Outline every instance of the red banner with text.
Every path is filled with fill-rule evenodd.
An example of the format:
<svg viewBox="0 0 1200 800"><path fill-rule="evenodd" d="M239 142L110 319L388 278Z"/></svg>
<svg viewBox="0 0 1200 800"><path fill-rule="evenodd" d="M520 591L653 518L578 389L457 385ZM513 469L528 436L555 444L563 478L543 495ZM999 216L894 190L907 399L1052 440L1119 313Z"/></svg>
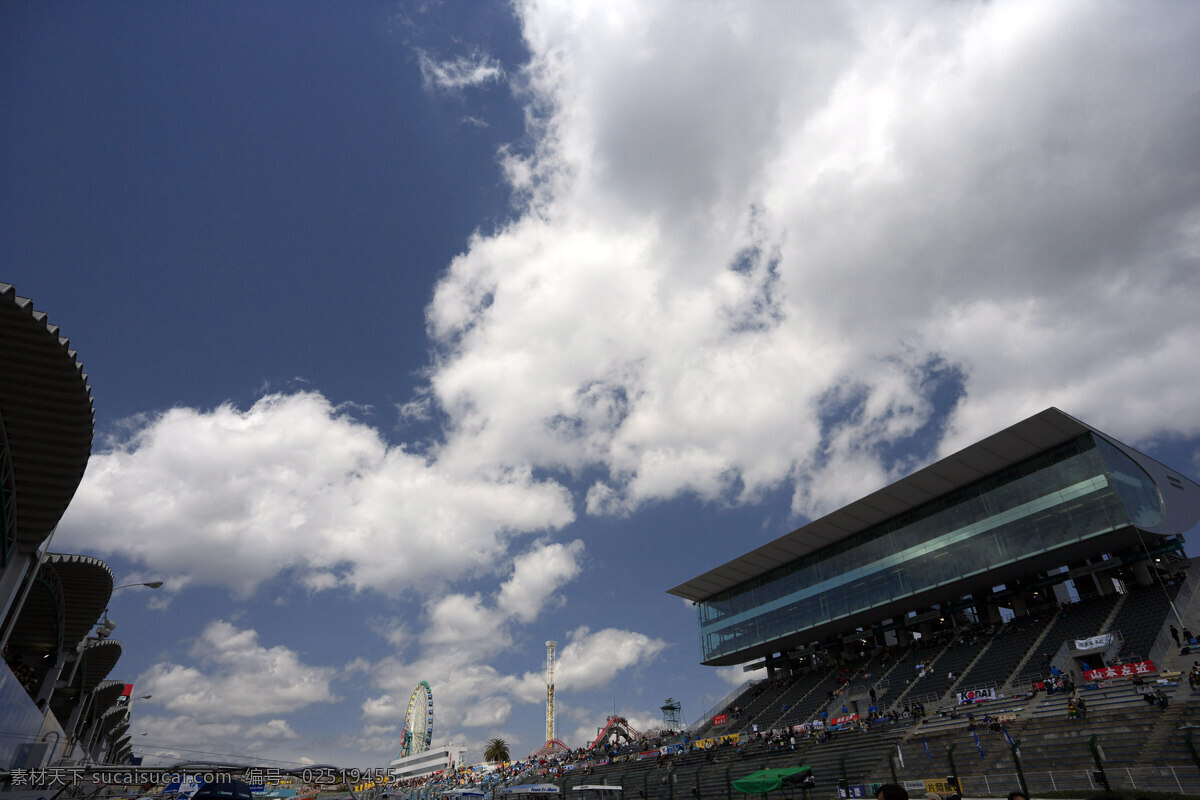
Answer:
<svg viewBox="0 0 1200 800"><path fill-rule="evenodd" d="M1131 677L1150 674L1156 672L1156 666L1152 661L1147 660L1086 671L1083 673L1084 681L1092 682L1123 677Z"/></svg>

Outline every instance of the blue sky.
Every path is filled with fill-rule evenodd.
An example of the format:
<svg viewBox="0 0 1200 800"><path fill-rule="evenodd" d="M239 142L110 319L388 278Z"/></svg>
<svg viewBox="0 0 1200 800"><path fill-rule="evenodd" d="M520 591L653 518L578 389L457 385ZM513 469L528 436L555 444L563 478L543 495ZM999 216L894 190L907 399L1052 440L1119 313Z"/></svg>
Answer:
<svg viewBox="0 0 1200 800"><path fill-rule="evenodd" d="M523 753L542 742L544 641L560 641L559 734L575 746L614 709L648 725L668 695L694 720L745 676L700 667L694 610L664 590L981 437L1053 404L1195 476L1200 425L1194 348L1200 288L1200 116L1193 54L1200 14L1189 4L906 3L875 10L851 4L527 3L10 3L0 11L0 218L6 280L48 313L81 354L97 401L94 457L54 547L104 556L122 583L163 578L163 590L123 589L110 608L125 649L117 674L155 697L136 706L134 729L149 753L201 751L370 765L394 755L409 691L422 678L434 685L437 739L471 746L501 735Z"/></svg>

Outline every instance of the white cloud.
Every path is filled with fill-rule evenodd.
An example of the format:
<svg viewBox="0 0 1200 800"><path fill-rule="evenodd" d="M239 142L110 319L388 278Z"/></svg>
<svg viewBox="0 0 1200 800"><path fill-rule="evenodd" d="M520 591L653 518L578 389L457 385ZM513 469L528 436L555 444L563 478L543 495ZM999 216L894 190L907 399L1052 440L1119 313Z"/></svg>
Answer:
<svg viewBox="0 0 1200 800"><path fill-rule="evenodd" d="M374 666L375 684L385 692L363 703L363 720L371 724L404 719L409 695L420 676L437 675L435 695L435 721L434 742L463 741L473 738L463 733L466 728L494 735L509 723L515 704L541 706L545 701L545 684L543 671L529 672L519 676L504 674L485 661L507 634L502 631L489 635L485 632L474 642L449 636L427 644L419 658L408 664L396 658L385 658ZM559 649L556 672L556 691L560 701L567 704L576 693L605 687L627 675L629 670L651 663L667 646L664 641L631 631L608 629L592 632L582 627L569 635L567 644ZM476 598L461 598L448 607L439 603L431 607L435 612L467 600L468 617L480 614ZM523 747L534 748L542 743L509 736L515 754ZM584 742L569 741L574 746Z"/></svg>
<svg viewBox="0 0 1200 800"><path fill-rule="evenodd" d="M739 686L748 680L760 680L766 677L765 667L749 672L744 671L741 665L716 668L716 674L723 680L735 687Z"/></svg>
<svg viewBox="0 0 1200 800"><path fill-rule="evenodd" d="M377 697L369 698L362 703L362 717L372 723L379 723L399 719L403 720L407 710L408 697L406 695L402 700L389 693L385 693Z"/></svg>
<svg viewBox="0 0 1200 800"><path fill-rule="evenodd" d="M121 555L168 579L168 591L182 579L226 586L242 594L252 593L259 583L286 570L294 570L302 583L314 592L340 585L392 592L492 570L503 562L509 539L519 532L555 529L573 520L572 499L559 484L532 479L529 467L496 465L449 470L398 447L389 447L376 429L360 422L316 392L264 396L244 412L228 403L210 411L180 408L129 422L128 432L91 457L85 477L59 529L61 540L99 553Z"/></svg>
<svg viewBox="0 0 1200 800"><path fill-rule="evenodd" d="M274 719L250 727L242 734L247 737L253 739L277 740L281 739L290 740L298 739L299 736L286 721L279 719Z"/></svg>
<svg viewBox="0 0 1200 800"><path fill-rule="evenodd" d="M437 60L424 50L417 50L421 73L426 87L452 91L502 80L504 76L504 71L497 60L483 53L475 53L446 60Z"/></svg>
<svg viewBox="0 0 1200 800"><path fill-rule="evenodd" d="M1129 439L1200 434L1199 378L1179 368L1200 331L1200 173L1195 170L1200 110L1194 100L1194 42L1200 30L1200 9L1115 6L1015 1L978 5L913 3L880 7L849 4L521 3L518 8L532 61L523 77L539 139L532 156L503 153L510 180L529 204L521 217L495 235L477 235L441 280L426 316L441 351L429 386L451 425L436 458L441 465L524 464L573 472L599 467L608 473L586 493L589 514L623 513L683 493L718 502L746 502L785 482L793 485L795 512L813 515L866 493L935 454L887 452L927 424L944 431L943 452L1053 404ZM936 371L962 388L948 420L933 404Z"/></svg>
<svg viewBox="0 0 1200 800"><path fill-rule="evenodd" d="M329 684L337 670L305 665L296 652L283 646L265 647L259 644L257 631L249 629L239 629L222 619L208 624L188 654L199 667L162 662L154 664L136 680L140 690L152 695L170 711L200 719L237 718L286 713L312 704L336 701Z"/></svg>
<svg viewBox="0 0 1200 800"><path fill-rule="evenodd" d="M605 687L623 670L652 661L666 648L667 642L636 632L611 628L592 632L585 625L569 633L569 641L557 650L555 678L556 691L580 691ZM543 672L526 672L519 682L513 682L513 693L519 699L532 703L543 701L545 697L545 681Z"/></svg>
<svg viewBox="0 0 1200 800"><path fill-rule="evenodd" d="M580 539L567 544L545 544L515 558L513 575L501 585L497 603L498 610L524 623L533 622L555 591L578 575L581 569L579 562L584 552L584 544Z"/></svg>
<svg viewBox="0 0 1200 800"><path fill-rule="evenodd" d="M487 661L511 645L515 628L535 621L557 590L578 575L585 546L577 540L567 544L540 541L514 559L511 572L492 595L452 593L432 599L426 604L418 656L410 662L398 657L387 657L373 666L374 683L383 692L362 703L362 717L369 725L405 718L409 695L419 679L436 676L434 741L465 741L464 729L481 729L494 732L509 723L515 703L540 705L545 699L544 673L540 670L519 676L504 674ZM566 698L573 691L585 691L609 685L623 671L652 662L666 646L666 642L631 631L608 629L593 633L583 626L569 634L567 643L558 650L556 685ZM375 631L387 639L394 628L388 624L376 624ZM511 742L519 749L520 739Z"/></svg>

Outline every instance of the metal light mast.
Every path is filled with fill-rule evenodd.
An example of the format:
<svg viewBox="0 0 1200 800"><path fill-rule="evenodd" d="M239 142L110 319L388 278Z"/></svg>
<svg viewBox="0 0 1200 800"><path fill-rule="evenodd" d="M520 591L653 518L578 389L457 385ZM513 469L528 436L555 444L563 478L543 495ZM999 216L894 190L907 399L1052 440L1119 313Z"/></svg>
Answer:
<svg viewBox="0 0 1200 800"><path fill-rule="evenodd" d="M547 744L555 739L554 677L557 641L547 641L545 645L547 650L546 665L547 702L546 707L546 738Z"/></svg>

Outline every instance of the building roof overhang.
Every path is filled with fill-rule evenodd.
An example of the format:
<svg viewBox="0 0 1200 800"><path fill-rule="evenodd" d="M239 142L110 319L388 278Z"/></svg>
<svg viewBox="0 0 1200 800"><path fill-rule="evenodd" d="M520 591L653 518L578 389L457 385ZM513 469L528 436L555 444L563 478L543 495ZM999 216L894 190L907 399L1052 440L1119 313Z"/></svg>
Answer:
<svg viewBox="0 0 1200 800"><path fill-rule="evenodd" d="M88 644L83 653L83 662L79 668L82 672L82 684L81 688L84 693L92 691L104 680L115 666L120 657L122 650L120 643L116 640L110 639L96 640L88 640Z"/></svg>
<svg viewBox="0 0 1200 800"><path fill-rule="evenodd" d="M781 537L669 590L669 594L698 602L766 573L777 567L862 531L993 473L1092 430L1089 426L1055 408L1049 408L938 461Z"/></svg>
<svg viewBox="0 0 1200 800"><path fill-rule="evenodd" d="M65 615L63 637L65 647L73 648L83 640L107 607L113 588L113 574L109 566L100 559L84 555L51 553L47 555L45 563L53 568L58 574L64 596Z"/></svg>
<svg viewBox="0 0 1200 800"><path fill-rule="evenodd" d="M59 337L59 327L48 323L46 314L35 310L30 299L17 296L12 285L0 283L0 415L11 456L15 488L16 539L24 546L32 549L46 539L63 515L83 475L91 450L94 419L92 397L87 377L68 339Z"/></svg>
<svg viewBox="0 0 1200 800"><path fill-rule="evenodd" d="M99 683L95 688L93 706L97 714L101 714L116 705L124 690L124 682L117 680L106 680Z"/></svg>

